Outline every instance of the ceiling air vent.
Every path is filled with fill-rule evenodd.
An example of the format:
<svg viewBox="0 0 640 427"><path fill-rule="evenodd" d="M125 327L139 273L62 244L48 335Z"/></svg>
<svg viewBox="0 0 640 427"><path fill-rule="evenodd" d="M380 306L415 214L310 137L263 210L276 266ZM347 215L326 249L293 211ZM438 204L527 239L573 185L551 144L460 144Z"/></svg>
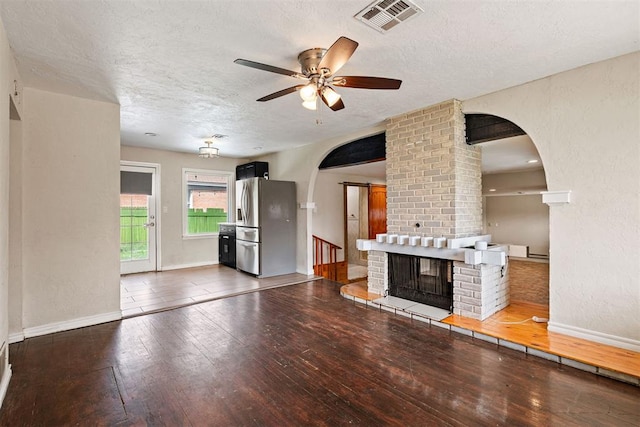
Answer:
<svg viewBox="0 0 640 427"><path fill-rule="evenodd" d="M355 15L355 18L377 30L384 33L399 24L423 12L423 10L413 3L407 0L377 0Z"/></svg>

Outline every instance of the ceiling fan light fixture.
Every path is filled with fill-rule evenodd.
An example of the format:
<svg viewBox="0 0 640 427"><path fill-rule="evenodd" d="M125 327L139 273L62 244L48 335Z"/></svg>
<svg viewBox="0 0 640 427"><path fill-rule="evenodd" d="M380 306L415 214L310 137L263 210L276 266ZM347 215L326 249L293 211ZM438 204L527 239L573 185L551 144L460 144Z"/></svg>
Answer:
<svg viewBox="0 0 640 427"><path fill-rule="evenodd" d="M313 100L305 100L302 104L303 107L310 110L316 110L317 108L317 103L315 98L315 96Z"/></svg>
<svg viewBox="0 0 640 427"><path fill-rule="evenodd" d="M324 87L322 91L322 94L326 101L329 107L331 107L342 98L341 97L336 91L329 87Z"/></svg>
<svg viewBox="0 0 640 427"><path fill-rule="evenodd" d="M199 157L204 158L214 158L219 157L219 149L215 147L211 147L212 141L205 141L205 144L207 144L207 146L199 147L199 154L198 152Z"/></svg>
<svg viewBox="0 0 640 427"><path fill-rule="evenodd" d="M311 83L301 88L299 92L301 97L303 101L308 102L315 101L317 94L317 88L315 84Z"/></svg>

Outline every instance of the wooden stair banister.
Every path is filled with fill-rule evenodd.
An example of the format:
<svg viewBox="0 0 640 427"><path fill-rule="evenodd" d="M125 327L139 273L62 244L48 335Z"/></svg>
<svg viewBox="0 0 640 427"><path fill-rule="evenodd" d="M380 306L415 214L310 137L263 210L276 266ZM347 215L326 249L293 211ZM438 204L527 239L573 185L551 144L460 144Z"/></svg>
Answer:
<svg viewBox="0 0 640 427"><path fill-rule="evenodd" d="M323 239L313 234L314 254L314 274L324 277L331 280L338 281L337 254L337 250L342 249L340 246ZM325 260L325 251L328 256L328 260Z"/></svg>

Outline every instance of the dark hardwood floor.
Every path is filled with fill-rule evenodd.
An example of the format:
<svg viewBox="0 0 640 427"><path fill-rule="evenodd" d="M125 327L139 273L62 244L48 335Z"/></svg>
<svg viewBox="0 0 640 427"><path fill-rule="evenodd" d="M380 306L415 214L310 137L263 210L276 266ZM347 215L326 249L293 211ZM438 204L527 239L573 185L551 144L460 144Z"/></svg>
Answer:
<svg viewBox="0 0 640 427"><path fill-rule="evenodd" d="M322 280L222 299L106 324L29 339L9 346L13 375L0 415L1 426L109 425L234 426L381 425L533 425L537 426L640 425L640 388L479 341L443 329L350 302L339 295L339 284Z"/></svg>

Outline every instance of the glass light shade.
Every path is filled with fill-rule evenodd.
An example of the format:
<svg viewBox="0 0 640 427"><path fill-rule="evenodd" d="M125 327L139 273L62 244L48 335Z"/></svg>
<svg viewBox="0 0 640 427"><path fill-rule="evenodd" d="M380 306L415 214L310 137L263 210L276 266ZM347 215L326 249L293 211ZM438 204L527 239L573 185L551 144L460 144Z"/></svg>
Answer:
<svg viewBox="0 0 640 427"><path fill-rule="evenodd" d="M315 99L311 101L304 101L302 104L303 107L308 109L311 110L316 110L317 108L317 104Z"/></svg>
<svg viewBox="0 0 640 427"><path fill-rule="evenodd" d="M329 106L330 107L340 100L341 96L331 88L329 87L325 87L322 92L323 95Z"/></svg>
<svg viewBox="0 0 640 427"><path fill-rule="evenodd" d="M311 83L301 88L299 92L302 99L307 102L311 101L315 101L317 94L317 89L315 84Z"/></svg>
<svg viewBox="0 0 640 427"><path fill-rule="evenodd" d="M208 145L199 148L199 157L204 158L214 158L219 156L219 149L214 147L211 147L212 142L208 141L204 142Z"/></svg>

